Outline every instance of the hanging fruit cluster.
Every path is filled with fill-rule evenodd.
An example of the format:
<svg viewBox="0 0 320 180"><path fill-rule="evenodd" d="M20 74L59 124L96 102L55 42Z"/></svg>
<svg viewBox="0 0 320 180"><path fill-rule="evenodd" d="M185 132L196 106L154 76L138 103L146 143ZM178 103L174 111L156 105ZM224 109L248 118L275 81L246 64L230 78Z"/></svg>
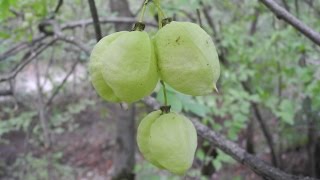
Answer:
<svg viewBox="0 0 320 180"><path fill-rule="evenodd" d="M166 18L160 6L159 0L153 1L158 10L159 16L159 30L154 37L150 38L148 34L143 30L145 26L142 22L144 14L148 1L146 0L142 10L140 20L131 31L116 32L101 39L95 46L90 56L89 71L92 83L98 94L104 99L111 102L124 102L131 103L151 94L160 79L164 89L165 105L160 110L152 112L143 119L138 127L137 136L138 147L145 158L154 165L161 169L165 169L173 173L182 175L191 167L196 149L197 145L197 136L195 128L190 120L183 116L170 111L170 106L167 106L165 84L166 83L181 93L196 96L206 95L217 89L216 84L220 74L220 69L218 55L211 37L197 24L186 22L176 22Z"/></svg>

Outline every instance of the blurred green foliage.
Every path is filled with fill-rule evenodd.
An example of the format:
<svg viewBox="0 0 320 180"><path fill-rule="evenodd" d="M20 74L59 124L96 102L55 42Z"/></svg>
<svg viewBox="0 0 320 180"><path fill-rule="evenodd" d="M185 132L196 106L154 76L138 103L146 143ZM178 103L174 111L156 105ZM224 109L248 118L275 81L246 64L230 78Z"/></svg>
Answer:
<svg viewBox="0 0 320 180"><path fill-rule="evenodd" d="M277 19L270 11L257 1L245 0L241 1L233 0L228 1L210 0L201 1L212 19L206 19L201 5L198 0L162 0L163 6L168 16L174 16L181 21L190 21L198 19L196 11L199 8L203 27L214 39L217 49L223 58L221 62L222 70L218 86L219 93L202 97L192 97L179 93L168 86L168 101L174 111L187 113L189 115L199 117L203 122L214 130L224 134L230 139L235 141L239 140L240 133L244 131L253 115L251 109L251 104L255 102L266 115L264 119L269 125L270 129L276 140L275 145L277 149L281 148L292 147L306 143L307 139L306 127L308 122L302 118L303 111L302 102L307 96L313 100L311 106L316 122L315 126L319 129L320 89L320 48L283 21ZM40 21L51 16L57 1L49 0L1 0L0 5L0 41L0 53L4 52L11 44L22 41L30 41L38 33L37 26ZM90 101L83 100L67 106L65 109L54 108L50 117L50 126L54 133L58 134L76 129L77 123L74 116L89 106L95 105ZM0 121L0 137L11 131L27 131L38 112L33 109L28 109L17 115L11 108L2 108L0 112L9 118ZM90 14L85 0L65 0L62 10L55 16L60 24L72 21L90 18ZM302 1L298 1L299 7L295 6L294 1L287 1L292 13L315 30L320 31L319 15L314 9L320 9L320 2L315 0L312 8ZM159 171L146 162L136 165L139 179L178 179L180 178ZM36 158L28 155L21 158L16 162L15 167L27 164L30 172L39 172L36 177L48 176L42 170L46 163L46 159ZM211 162L218 171L224 164L233 162L227 155L219 151L217 158L208 158L200 147L195 156L205 163ZM94 41L93 29L90 25L85 31L77 32L67 32L75 35L89 46L92 46ZM54 53L63 65L65 59L73 57L64 45L59 44L56 48ZM107 11L106 1L96 0L100 16L105 17L118 16ZM4 71L17 62L21 55L18 55L0 63L0 71ZM36 143L43 143L43 137L38 136L43 132L38 124L33 129L33 136ZM142 1L130 0L131 11L136 12L139 8ZM102 26L105 35L114 32L113 25L107 24ZM155 11L151 4L146 19L153 22ZM188 175L192 177L200 176L201 172L197 169L193 169ZM164 98L160 87L157 91L157 98L161 103ZM251 93L242 86L242 82L249 82ZM44 53L44 59L49 59L50 53ZM159 173L163 176L153 176L155 172ZM255 134L259 134L260 130L255 128ZM214 23L214 29L210 25L210 21ZM87 59L85 55L81 54L82 59ZM253 23L257 17L256 27ZM20 177L19 172L13 176ZM1 139L0 143L8 143ZM57 165L57 169L65 167ZM151 34L157 29L151 29ZM273 124L269 121L276 119ZM36 176L32 173L28 177ZM260 147L260 142L256 142Z"/></svg>

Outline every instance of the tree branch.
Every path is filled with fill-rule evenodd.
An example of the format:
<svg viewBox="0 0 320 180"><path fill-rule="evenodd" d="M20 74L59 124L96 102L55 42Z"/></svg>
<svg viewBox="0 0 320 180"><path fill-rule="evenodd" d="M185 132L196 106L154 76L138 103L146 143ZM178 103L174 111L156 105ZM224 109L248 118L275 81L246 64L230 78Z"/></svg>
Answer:
<svg viewBox="0 0 320 180"><path fill-rule="evenodd" d="M101 17L100 19L99 17L100 23L100 24L105 23L126 23L131 24L136 22L137 21L135 18L129 17ZM84 19L86 20L81 20L67 23L62 25L61 28L61 30L70 29L78 27L85 26L93 24L93 20L91 19ZM154 27L158 27L158 25L154 23L150 22L146 21L148 22L143 22L147 25Z"/></svg>
<svg viewBox="0 0 320 180"><path fill-rule="evenodd" d="M303 1L301 1L307 4L310 8L314 10L317 15L320 16L320 10L315 7L312 1L307 0ZM298 0L295 1L297 2L295 2L297 9L299 6L298 2L299 4Z"/></svg>
<svg viewBox="0 0 320 180"><path fill-rule="evenodd" d="M70 37L60 36L56 39L63 41L67 43L72 44L76 46L81 50L87 54L88 55L90 55L90 51L91 52L89 48L85 45L84 44L84 43L77 41L74 37Z"/></svg>
<svg viewBox="0 0 320 180"><path fill-rule="evenodd" d="M209 9L210 7L206 5L201 1L198 3L201 5L203 13L204 13L204 16L207 22L211 29L212 29L214 38L217 38L218 36L217 30L213 20L209 12L211 11Z"/></svg>
<svg viewBox="0 0 320 180"><path fill-rule="evenodd" d="M93 0L88 0L89 6L90 6L90 10L93 21L95 33L96 38L97 42L102 38L101 27L100 29L99 18L98 13L96 8L95 1Z"/></svg>
<svg viewBox="0 0 320 180"><path fill-rule="evenodd" d="M59 0L59 1L54 11L55 14L57 14L59 10L63 3L63 0Z"/></svg>
<svg viewBox="0 0 320 180"><path fill-rule="evenodd" d="M265 162L254 156L248 153L243 149L233 142L227 139L223 136L213 131L206 126L200 123L195 119L191 119L197 130L198 135L199 135L207 140L227 154L229 155L240 163L245 165L259 175L267 179L276 180L314 180L313 178L307 177L301 177L288 174L278 169L271 166Z"/></svg>
<svg viewBox="0 0 320 180"><path fill-rule="evenodd" d="M34 59L39 55L51 45L56 41L56 39L52 39L51 41L41 47L36 51L31 53L31 55L29 56L16 67L18 68L16 68L7 75L3 76L0 76L0 82L6 81L11 79L15 77L16 77L17 74L27 65Z"/></svg>
<svg viewBox="0 0 320 180"><path fill-rule="evenodd" d="M25 41L15 45L0 55L0 61L2 61L11 56L29 47L30 46L43 41L44 39L48 37L49 36L44 35L40 35L30 42ZM100 18L100 24L107 23L126 23L131 24L136 22L136 18L126 17L102 17L104 18ZM71 29L83 26L87 26L93 24L93 20L91 19L83 19L85 20L80 20L66 23L61 25L61 30L64 30ZM152 22L145 22L145 24L153 27L157 27L157 24L156 24Z"/></svg>
<svg viewBox="0 0 320 180"><path fill-rule="evenodd" d="M210 143L218 148L236 160L240 163L248 167L257 174L269 180L317 180L309 177L301 177L288 174L268 164L262 160L246 152L245 150L235 143L227 139L223 136L213 131L206 126L202 124L195 118L191 118L191 120L195 126L197 131L198 135L209 141ZM143 102L154 109L159 109L160 105L153 97L148 97L144 99L143 98Z"/></svg>
<svg viewBox="0 0 320 180"><path fill-rule="evenodd" d="M290 8L286 0L282 0L282 3L285 9L289 12L290 12Z"/></svg>
<svg viewBox="0 0 320 180"><path fill-rule="evenodd" d="M68 73L62 81L59 86L58 86L50 97L48 101L45 104L46 107L50 106L53 100L62 88L67 81L70 76L74 71L76 67L80 60L80 58L78 58L73 64L70 71Z"/></svg>
<svg viewBox="0 0 320 180"><path fill-rule="evenodd" d="M274 147L274 143L273 138L265 121L262 117L262 116L257 103L253 102L250 102L250 104L253 110L255 117L257 120L261 128L263 134L266 140L271 152L271 158L273 165L277 167L278 165L278 160L276 152ZM251 89L250 88L250 82L248 81L244 82L241 82L241 84L245 91L249 93L249 94L253 94Z"/></svg>
<svg viewBox="0 0 320 180"><path fill-rule="evenodd" d="M282 19L291 25L315 43L320 46L320 34L309 27L301 21L287 11L282 7L272 0L260 0L260 2L264 4L266 6L280 19Z"/></svg>
<svg viewBox="0 0 320 180"><path fill-rule="evenodd" d="M35 44L43 41L47 36L43 35L41 35L39 36L34 38L31 42L25 41L17 44L12 47L1 54L0 55L0 61L2 61L9 57L18 53L27 48L31 45L31 46Z"/></svg>
<svg viewBox="0 0 320 180"><path fill-rule="evenodd" d="M0 90L0 96L8 96L13 95L13 92L10 90Z"/></svg>

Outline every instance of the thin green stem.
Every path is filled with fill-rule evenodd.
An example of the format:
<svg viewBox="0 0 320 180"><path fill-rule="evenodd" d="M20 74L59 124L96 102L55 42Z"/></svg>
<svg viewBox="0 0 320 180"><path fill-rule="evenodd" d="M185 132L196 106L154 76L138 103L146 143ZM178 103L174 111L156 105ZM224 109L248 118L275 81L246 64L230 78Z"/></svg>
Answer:
<svg viewBox="0 0 320 180"><path fill-rule="evenodd" d="M158 10L159 15L163 18L166 18L166 16L163 10L162 9L160 4L159 3L155 3L156 6Z"/></svg>
<svg viewBox="0 0 320 180"><path fill-rule="evenodd" d="M164 105L167 106L168 105L167 102L167 97L165 84L162 79L161 81L160 79L160 83L161 83L163 87L164 101Z"/></svg>
<svg viewBox="0 0 320 180"><path fill-rule="evenodd" d="M158 25L160 30L162 27L162 19L166 18L166 16L161 7L160 2L159 0L155 0L154 3L158 11Z"/></svg>
<svg viewBox="0 0 320 180"><path fill-rule="evenodd" d="M155 0L153 1L158 11L158 25L160 30L162 27L162 20L165 16L166 17L164 13L161 8L160 4L160 0ZM168 104L166 90L165 84L163 80L160 80L161 85L162 84L164 99L164 108L165 106L164 111L166 111L168 113L170 110L170 106L168 106ZM167 108L169 109L166 109Z"/></svg>
<svg viewBox="0 0 320 180"><path fill-rule="evenodd" d="M149 0L145 0L141 13L139 18L139 22L143 22L144 16L146 9L147 3L148 5Z"/></svg>

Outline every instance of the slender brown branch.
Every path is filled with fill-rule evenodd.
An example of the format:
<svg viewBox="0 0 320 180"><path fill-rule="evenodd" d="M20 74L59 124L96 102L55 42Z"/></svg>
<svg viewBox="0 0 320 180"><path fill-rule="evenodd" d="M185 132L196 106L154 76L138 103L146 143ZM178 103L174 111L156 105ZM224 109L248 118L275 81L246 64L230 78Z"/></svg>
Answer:
<svg viewBox="0 0 320 180"><path fill-rule="evenodd" d="M65 77L61 83L53 93L45 105L46 105L47 108L52 102L54 98L59 92L66 82L70 76L74 71L76 67L79 62L80 58L72 65L70 72L69 70L69 72ZM84 52L88 55L90 54L90 52L89 48L84 45L83 44L72 37L66 38L68 37L61 36L56 38L59 40L61 40L65 42L73 45L78 47L78 48Z"/></svg>
<svg viewBox="0 0 320 180"><path fill-rule="evenodd" d="M206 126L200 123L197 118L191 118L191 120L195 126L197 131L198 135L209 141L210 143L224 152L240 163L246 166L259 175L267 179L274 180L317 180L309 177L301 177L288 174L272 166L260 159L246 152L245 150L235 143L225 138L224 136L213 131ZM156 99L150 97L146 97L143 102L154 109L158 109L160 106Z"/></svg>
<svg viewBox="0 0 320 180"><path fill-rule="evenodd" d="M289 12L290 12L290 8L288 2L286 0L282 0L282 3L285 9Z"/></svg>
<svg viewBox="0 0 320 180"><path fill-rule="evenodd" d="M208 24L212 30L213 32L214 37L216 38L218 37L217 32L216 25L215 27L214 21L211 16L209 12L210 11L208 6L204 5L205 4L201 1L199 2L202 7L202 10L205 18Z"/></svg>
<svg viewBox="0 0 320 180"><path fill-rule="evenodd" d="M101 28L100 26L98 13L96 8L95 1L93 0L88 0L89 5L91 14L93 21L95 33L97 43L102 37Z"/></svg>
<svg viewBox="0 0 320 180"><path fill-rule="evenodd" d="M53 39L46 44L41 47L36 51L31 53L31 55L26 57L28 58L24 60L15 68L15 69L8 74L3 76L0 76L0 82L6 81L11 79L15 78L18 73L33 60L38 56L45 50L53 44L56 40L57 39Z"/></svg>
<svg viewBox="0 0 320 180"><path fill-rule="evenodd" d="M196 9L197 15L197 21L200 27L203 27L201 16L200 10L198 8Z"/></svg>
<svg viewBox="0 0 320 180"><path fill-rule="evenodd" d="M278 167L279 163L277 154L275 148L273 138L265 121L262 117L260 110L258 106L259 105L254 102L250 102L251 107L253 111L255 118L258 122L259 124L263 134L266 140L271 153L271 158L272 164L276 167ZM260 12L258 8L255 8L254 14L254 18L251 24L249 35L253 36L256 32L257 28L257 24L259 19ZM249 93L249 94L253 94L251 87L251 82L249 78L247 81L243 82L241 82L241 84L245 91ZM251 41L248 42L249 47L253 45Z"/></svg>
<svg viewBox="0 0 320 180"><path fill-rule="evenodd" d="M59 0L59 1L54 11L55 14L57 14L59 10L63 3L63 0Z"/></svg>
<svg viewBox="0 0 320 180"><path fill-rule="evenodd" d="M250 102L255 116L261 128L263 134L266 140L271 152L271 158L273 165L278 166L278 160L276 152L274 147L274 143L273 138L269 130L269 129L264 120L262 117L260 110L258 106L259 105L254 102ZM250 94L252 94L252 89L251 91L250 87L248 80L247 82L242 82L241 84L245 91L249 93Z"/></svg>
<svg viewBox="0 0 320 180"><path fill-rule="evenodd" d="M60 84L55 90L48 100L45 105L47 107L51 104L53 100L62 88L67 81L70 76L74 71L76 67L79 62L80 58L79 59L75 61L71 68L71 69L65 77Z"/></svg>
<svg viewBox="0 0 320 180"><path fill-rule="evenodd" d="M37 43L39 43L43 41L43 40L48 37L44 35L40 35L30 42L25 41L15 45L1 54L0 55L0 61L2 61L6 59L11 56L15 55L16 53L20 52ZM100 24L111 23L126 23L131 24L136 22L136 18L126 17L102 17L104 18L100 18ZM85 20L80 20L66 23L61 25L61 30L65 30L72 29L79 27L87 26L93 24L93 20L91 19L83 19ZM157 24L150 22L146 21L145 24L152 27L157 27Z"/></svg>
<svg viewBox="0 0 320 180"><path fill-rule="evenodd" d="M34 44L42 42L46 37L45 35L41 35L35 38L30 42L26 41L19 43L15 45L1 54L0 55L0 61L2 61L9 57L13 55L15 55L20 52L24 50L30 46L34 45Z"/></svg>
<svg viewBox="0 0 320 180"><path fill-rule="evenodd" d="M215 146L220 149L224 152L229 155L240 163L248 167L257 174L267 179L278 180L313 180L313 178L307 177L301 177L288 174L272 166L260 159L248 153L243 149L233 142L227 139L223 136L213 131L206 126L200 123L195 119L191 119L195 126L197 130L198 135L199 135L207 140Z"/></svg>
<svg viewBox="0 0 320 180"><path fill-rule="evenodd" d="M131 17L101 17L100 19L99 17L100 23L100 24L109 23L125 23L132 24L136 22L136 19ZM80 27L85 26L93 24L93 20L91 19L83 19L85 20L80 20L72 22L67 23L62 25L61 28L62 30L71 29L78 27ZM158 27L158 25L152 22L146 21L144 23L149 26L156 27Z"/></svg>
<svg viewBox="0 0 320 180"><path fill-rule="evenodd" d="M13 95L13 92L10 90L0 90L0 96L8 96Z"/></svg>
<svg viewBox="0 0 320 180"><path fill-rule="evenodd" d="M178 13L178 12L182 14L188 18L189 18L191 22L197 22L197 18L193 16L193 14L183 9L178 8L174 7L163 7L168 10L172 10Z"/></svg>
<svg viewBox="0 0 320 180"><path fill-rule="evenodd" d="M257 29L258 20L260 15L260 12L258 8L255 8L253 18L253 20L250 27L249 35L252 36L256 33ZM248 44L251 46L252 46L252 44Z"/></svg>
<svg viewBox="0 0 320 180"><path fill-rule="evenodd" d="M282 19L291 25L315 43L320 46L320 34L311 28L309 27L301 21L287 11L282 7L272 0L260 0L260 2L264 4L266 6L280 19Z"/></svg>
<svg viewBox="0 0 320 180"><path fill-rule="evenodd" d="M297 0L295 0L294 4L295 6L295 11L298 18L300 15L299 1Z"/></svg>
<svg viewBox="0 0 320 180"><path fill-rule="evenodd" d="M76 46L81 50L87 54L88 56L90 53L90 49L85 45L83 45L85 44L81 42L76 40L74 37L69 37L61 36L57 38L59 39L58 40L64 41L64 42L75 45Z"/></svg>
<svg viewBox="0 0 320 180"><path fill-rule="evenodd" d="M313 1L306 0L304 1L300 1L306 3L310 8L314 10L315 13L319 16L320 16L320 9L318 9L314 6ZM295 1L295 5L298 11L299 8L299 1L297 0Z"/></svg>
<svg viewBox="0 0 320 180"><path fill-rule="evenodd" d="M50 67L53 63L54 59L54 54L55 48L53 47L51 52L50 59L47 66L45 71L44 72L44 77L50 76L49 75L49 71ZM48 78L45 78L44 82L40 85L40 90L42 91L44 87L47 82Z"/></svg>

